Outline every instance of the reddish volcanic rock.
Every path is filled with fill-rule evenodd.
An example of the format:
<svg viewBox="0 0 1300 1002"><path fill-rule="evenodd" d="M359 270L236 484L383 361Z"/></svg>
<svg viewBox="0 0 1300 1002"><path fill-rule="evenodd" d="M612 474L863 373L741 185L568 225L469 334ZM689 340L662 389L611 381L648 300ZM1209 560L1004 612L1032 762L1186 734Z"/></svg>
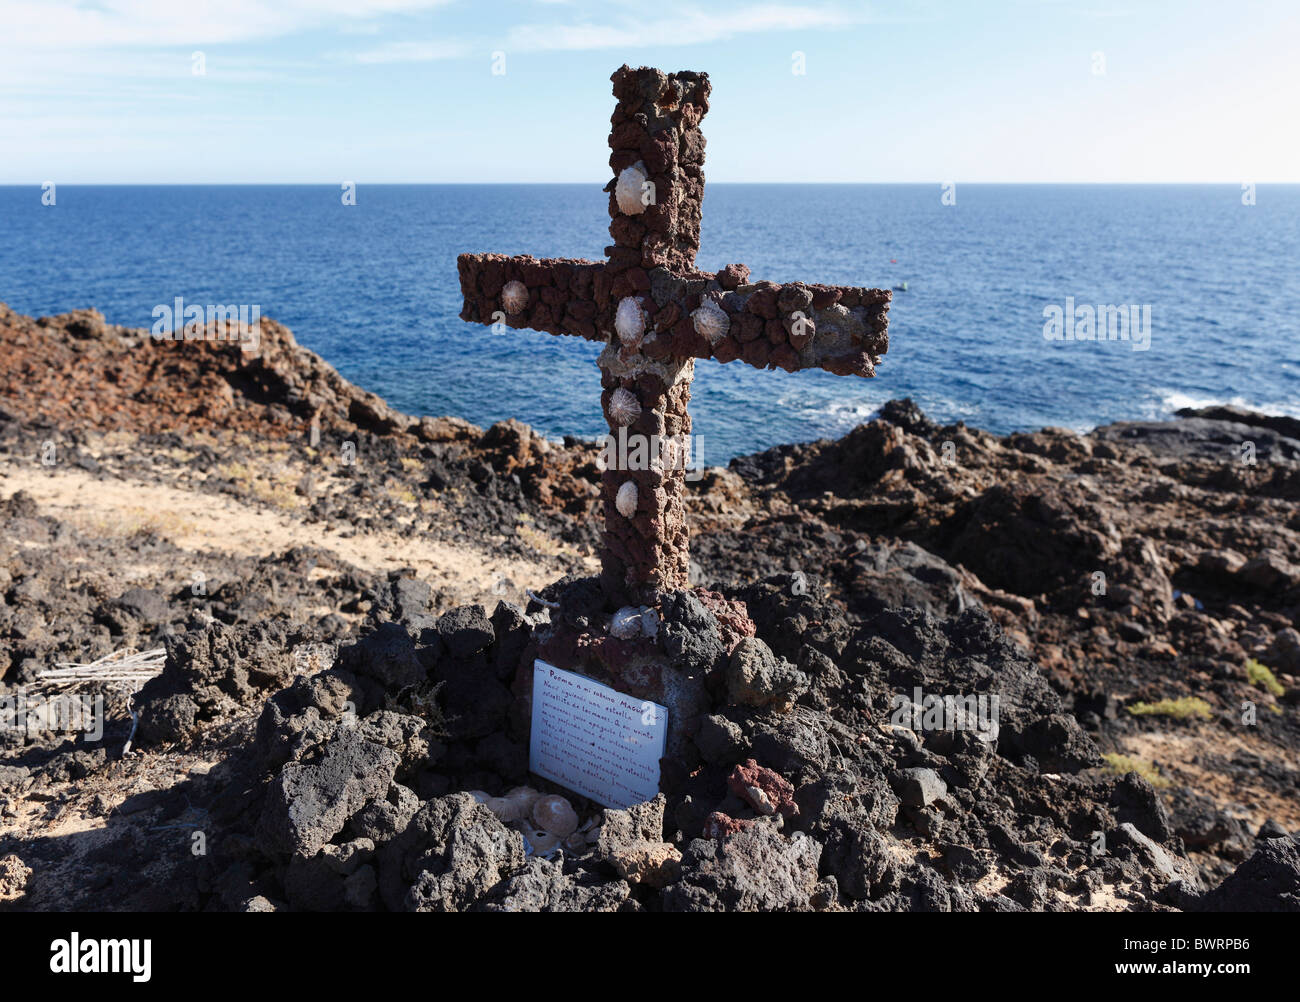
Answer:
<svg viewBox="0 0 1300 1002"><path fill-rule="evenodd" d="M752 827L756 823L752 820L738 819L729 816L721 812L715 811L709 815L703 827L702 833L705 838L721 840Z"/></svg>
<svg viewBox="0 0 1300 1002"><path fill-rule="evenodd" d="M753 808L757 814L769 816L779 813L788 819L799 815L799 809L794 799L794 788L792 784L774 771L761 766L752 758L743 763L736 765L727 781L729 789Z"/></svg>
<svg viewBox="0 0 1300 1002"><path fill-rule="evenodd" d="M748 281L750 274L750 269L742 264L727 264L717 275L717 281L724 290L734 290Z"/></svg>
<svg viewBox="0 0 1300 1002"><path fill-rule="evenodd" d="M742 638L756 636L756 627L742 601L728 599L718 593L696 588L695 593L702 603L716 618L720 628L725 649L729 653Z"/></svg>

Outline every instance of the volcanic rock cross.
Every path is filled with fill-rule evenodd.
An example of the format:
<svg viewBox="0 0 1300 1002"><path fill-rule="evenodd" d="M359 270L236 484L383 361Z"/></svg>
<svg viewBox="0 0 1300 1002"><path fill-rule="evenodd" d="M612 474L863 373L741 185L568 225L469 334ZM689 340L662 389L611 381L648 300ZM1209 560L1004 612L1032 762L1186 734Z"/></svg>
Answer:
<svg viewBox="0 0 1300 1002"><path fill-rule="evenodd" d="M713 274L695 269L702 215L704 138L699 125L710 104L708 74L622 67L611 76L617 104L611 119L609 202L611 245L605 262L467 253L457 259L466 321L578 336L607 343L598 360L602 373L602 405L613 436L640 436L656 460L633 469L606 468L601 475L605 525L601 581L611 606L654 603L659 594L688 588L689 554L684 502L685 449L663 447L665 443L682 443L691 432L688 404L695 359L740 360L758 368L823 369L839 375L871 376L887 346L889 290L797 283L749 282L749 268L734 263Z"/></svg>

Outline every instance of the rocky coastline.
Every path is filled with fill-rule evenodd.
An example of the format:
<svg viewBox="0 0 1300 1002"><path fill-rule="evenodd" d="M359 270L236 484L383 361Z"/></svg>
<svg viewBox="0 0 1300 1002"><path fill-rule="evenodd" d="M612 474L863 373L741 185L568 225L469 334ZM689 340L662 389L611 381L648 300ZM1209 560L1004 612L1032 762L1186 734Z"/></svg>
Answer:
<svg viewBox="0 0 1300 1002"><path fill-rule="evenodd" d="M539 781L530 777L517 678L539 642L608 616L593 600L602 481L594 442L547 440L514 420L482 430L456 418L411 418L350 383L274 321L263 318L256 353L222 341L157 341L88 310L34 320L0 305L0 909L634 911L1300 910L1300 631L1300 421L1221 408L1076 434L1058 428L1005 436L932 421L909 401L895 401L840 439L777 447L708 471L687 493L692 585L661 607L660 641L698 669L707 701L658 800L621 812L571 798L589 840L545 856L480 801ZM79 683L76 696L103 699L99 730L16 727L12 701L50 698L49 668L162 649L161 671L144 683ZM996 727L917 725L929 697L999 696Z"/></svg>

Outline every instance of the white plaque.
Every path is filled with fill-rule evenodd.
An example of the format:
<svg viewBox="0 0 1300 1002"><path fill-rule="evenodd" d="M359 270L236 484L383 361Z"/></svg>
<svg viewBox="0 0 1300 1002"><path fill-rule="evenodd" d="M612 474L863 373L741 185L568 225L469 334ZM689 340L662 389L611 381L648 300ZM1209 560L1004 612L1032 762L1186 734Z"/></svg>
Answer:
<svg viewBox="0 0 1300 1002"><path fill-rule="evenodd" d="M623 808L655 798L659 791L659 760L663 757L668 724L666 708L652 701L638 699L582 676L536 659L534 669L529 770L608 807Z"/></svg>

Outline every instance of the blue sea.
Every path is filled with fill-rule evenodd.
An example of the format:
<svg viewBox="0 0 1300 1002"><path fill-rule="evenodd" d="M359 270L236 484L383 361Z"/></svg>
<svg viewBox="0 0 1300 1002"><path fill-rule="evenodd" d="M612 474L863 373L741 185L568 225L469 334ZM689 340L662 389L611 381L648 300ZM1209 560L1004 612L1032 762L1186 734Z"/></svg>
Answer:
<svg viewBox="0 0 1300 1002"><path fill-rule="evenodd" d="M1181 186L960 185L948 206L938 185L708 185L699 265L746 262L755 277L895 288L888 352L874 380L754 370L742 364L698 363L691 407L706 464L775 445L843 434L893 397L911 396L939 422L962 421L998 432L1063 426L1082 431L1113 420L1163 418L1181 406L1228 402L1300 417L1300 186L1259 186L1248 206L1239 185ZM355 205L343 205L339 188L325 186L57 187L54 206L42 205L40 187L0 187L0 301L36 316L95 306L113 323L149 328L154 307L181 296L189 303L256 304L353 381L413 415L458 415L481 425L516 416L551 437L603 435L594 343L461 323L456 256L464 250L600 258L608 242L607 196L598 185L358 186ZM1150 350L1136 352L1132 342L1050 342L1044 339L1045 309L1066 304L1150 306Z"/></svg>

